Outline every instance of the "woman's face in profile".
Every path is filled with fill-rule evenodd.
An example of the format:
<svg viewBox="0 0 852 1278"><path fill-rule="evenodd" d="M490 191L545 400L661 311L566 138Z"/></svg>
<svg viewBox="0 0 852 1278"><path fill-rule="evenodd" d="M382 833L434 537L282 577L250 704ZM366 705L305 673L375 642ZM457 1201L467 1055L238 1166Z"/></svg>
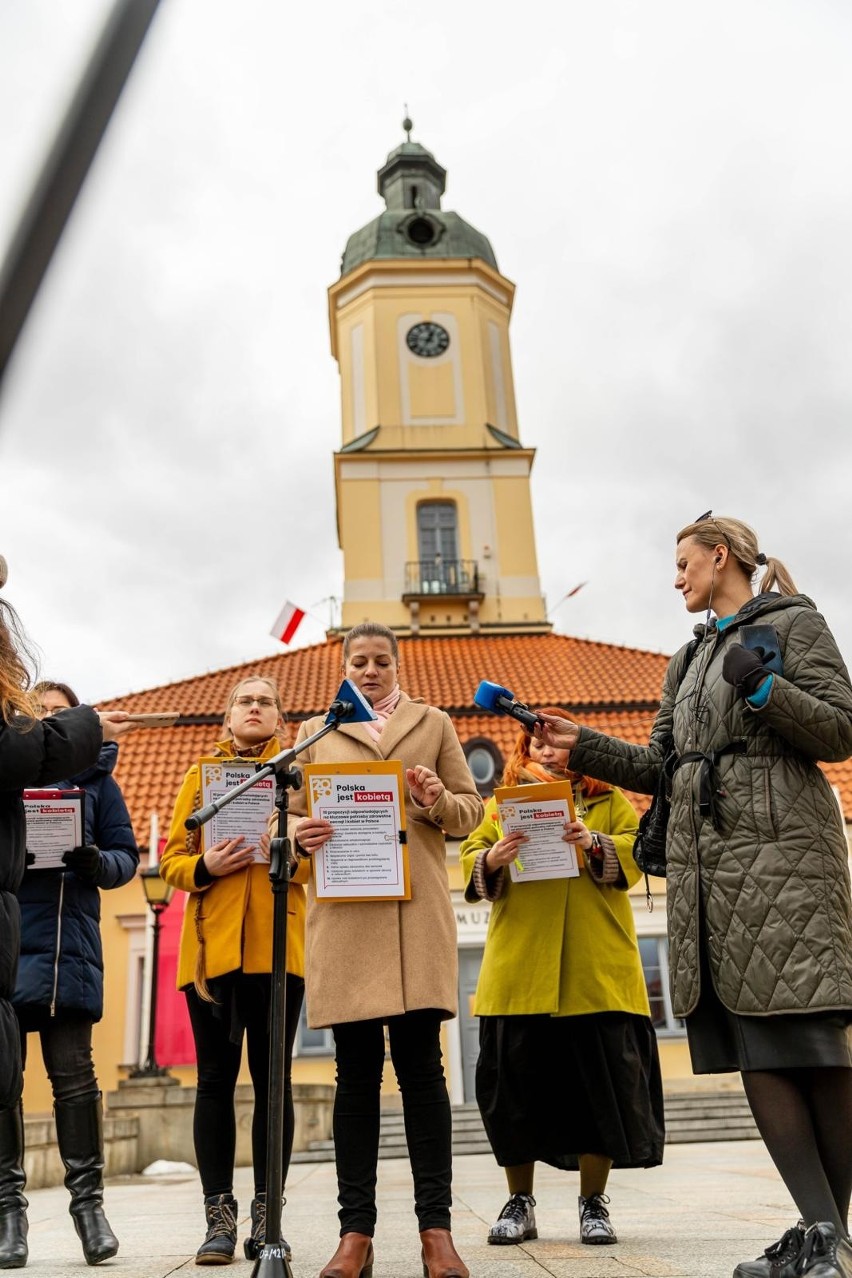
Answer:
<svg viewBox="0 0 852 1278"><path fill-rule="evenodd" d="M681 591L687 611L692 613L704 611L708 608L713 581L716 558L714 551L700 544L691 536L678 543L676 554L676 568L675 589Z"/></svg>
<svg viewBox="0 0 852 1278"><path fill-rule="evenodd" d="M390 642L385 636L363 636L353 640L344 664L344 675L373 703L382 700L390 694L397 683L398 665L390 646Z"/></svg>
<svg viewBox="0 0 852 1278"><path fill-rule="evenodd" d="M567 770L569 751L565 749L557 749L547 744L531 738L528 747L529 756L532 761L538 763L548 771L558 775L563 773Z"/></svg>

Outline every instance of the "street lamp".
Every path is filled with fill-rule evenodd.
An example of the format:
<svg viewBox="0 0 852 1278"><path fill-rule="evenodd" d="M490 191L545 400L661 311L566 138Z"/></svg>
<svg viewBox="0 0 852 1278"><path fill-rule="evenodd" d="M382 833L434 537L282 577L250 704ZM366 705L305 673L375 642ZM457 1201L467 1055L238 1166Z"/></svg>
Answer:
<svg viewBox="0 0 852 1278"><path fill-rule="evenodd" d="M163 1077L168 1073L167 1069L158 1065L155 1056L155 1039L157 1000L159 947L161 923L160 917L170 903L174 888L161 878L158 865L149 865L140 875L147 905L151 909L153 917L153 932L150 1001L147 1056L144 1063L129 1073L129 1078L144 1078Z"/></svg>

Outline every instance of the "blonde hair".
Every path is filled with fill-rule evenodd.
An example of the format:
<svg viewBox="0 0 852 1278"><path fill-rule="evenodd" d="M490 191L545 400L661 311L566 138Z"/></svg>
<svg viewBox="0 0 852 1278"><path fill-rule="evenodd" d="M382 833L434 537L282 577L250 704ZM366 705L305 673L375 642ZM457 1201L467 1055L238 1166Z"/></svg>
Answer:
<svg viewBox="0 0 852 1278"><path fill-rule="evenodd" d="M798 591L786 566L777 558L759 552L757 535L751 527L742 521L735 518L709 515L686 526L676 535L676 544L689 537L704 547L711 550L721 543L726 545L731 555L751 583L761 566L767 568L760 586L761 591L777 590L782 595L789 596L796 595Z"/></svg>
<svg viewBox="0 0 852 1278"><path fill-rule="evenodd" d="M285 713L279 689L274 680L268 677L260 675L250 675L243 678L234 685L229 693L223 715L223 727L230 738L232 734L228 723L230 711L241 688L250 682L261 682L267 685L274 697L279 716L283 719Z"/></svg>
<svg viewBox="0 0 852 1278"><path fill-rule="evenodd" d="M35 708L29 691L32 679L30 670L36 664L16 612L6 600L0 600L0 717L7 723L12 723L19 715L29 722L15 723L22 731L31 728L35 719Z"/></svg>

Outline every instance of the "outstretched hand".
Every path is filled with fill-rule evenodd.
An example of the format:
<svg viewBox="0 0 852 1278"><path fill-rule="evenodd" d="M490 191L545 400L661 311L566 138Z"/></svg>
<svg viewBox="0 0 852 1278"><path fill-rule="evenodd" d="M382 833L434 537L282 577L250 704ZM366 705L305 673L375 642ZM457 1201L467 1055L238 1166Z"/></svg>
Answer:
<svg viewBox="0 0 852 1278"><path fill-rule="evenodd" d="M537 712L539 720L533 734L535 739L556 749L572 750L577 744L580 729L578 724L560 717Z"/></svg>
<svg viewBox="0 0 852 1278"><path fill-rule="evenodd" d="M112 711L97 711L100 720L103 733L103 738L105 742L117 740L121 736L138 729L139 723L129 720L128 712L117 710Z"/></svg>

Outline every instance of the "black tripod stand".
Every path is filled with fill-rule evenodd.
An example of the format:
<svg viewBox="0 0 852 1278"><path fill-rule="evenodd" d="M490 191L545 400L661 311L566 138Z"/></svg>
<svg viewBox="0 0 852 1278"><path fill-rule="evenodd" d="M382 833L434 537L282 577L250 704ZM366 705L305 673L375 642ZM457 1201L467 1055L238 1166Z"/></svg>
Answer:
<svg viewBox="0 0 852 1278"><path fill-rule="evenodd" d="M290 882L290 842L287 836L287 816L290 790L302 787L302 774L289 766L300 753L337 728L344 719L351 718L354 708L349 702L334 702L324 726L297 747L286 749L258 767L255 774L188 818L185 823L188 829L195 829L208 821L225 806L264 778L274 774L276 778L275 804L278 814L278 835L271 841L269 875L273 896L273 936L271 994L269 1115L267 1141L266 1240L253 1268L251 1278L293 1278L281 1232L281 1217L283 1182L283 1154L286 997L287 896Z"/></svg>

